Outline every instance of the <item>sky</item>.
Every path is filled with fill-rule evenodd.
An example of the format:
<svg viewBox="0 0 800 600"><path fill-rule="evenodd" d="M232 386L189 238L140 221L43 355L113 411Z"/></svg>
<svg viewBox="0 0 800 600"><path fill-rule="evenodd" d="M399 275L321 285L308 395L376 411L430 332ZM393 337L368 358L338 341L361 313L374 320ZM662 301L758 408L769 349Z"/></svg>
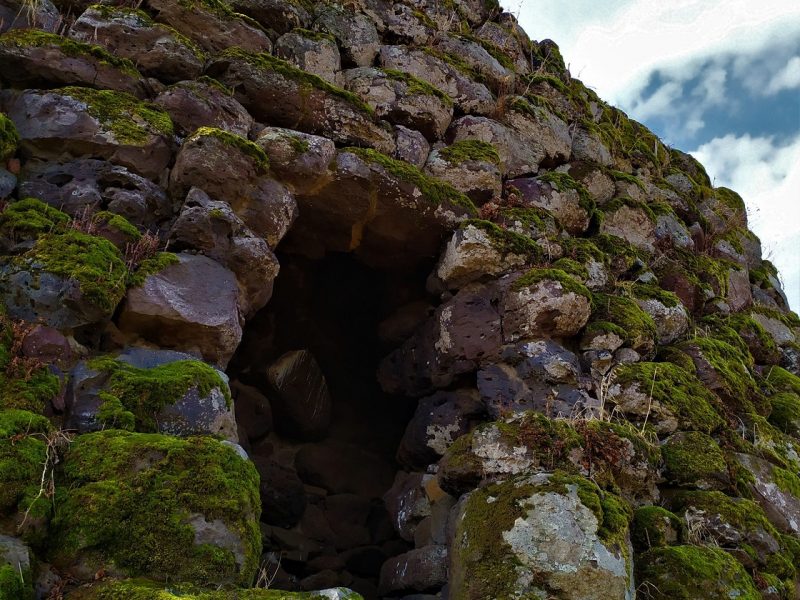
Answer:
<svg viewBox="0 0 800 600"><path fill-rule="evenodd" d="M727 186L741 194L748 208L749 227L760 237L764 256L776 263L793 311L800 312L800 0L671 0L664 2L649 0L500 0L503 7L516 15L531 39L551 39L558 44L571 73L603 98L653 130L666 144L694 155L705 167L715 186Z"/></svg>

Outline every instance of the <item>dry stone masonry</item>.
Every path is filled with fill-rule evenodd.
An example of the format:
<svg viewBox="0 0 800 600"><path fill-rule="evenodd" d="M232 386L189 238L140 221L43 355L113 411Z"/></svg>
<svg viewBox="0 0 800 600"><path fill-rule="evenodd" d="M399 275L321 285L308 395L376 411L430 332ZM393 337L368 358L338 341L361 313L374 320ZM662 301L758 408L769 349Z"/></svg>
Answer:
<svg viewBox="0 0 800 600"><path fill-rule="evenodd" d="M702 165L601 99L569 73L553 41L533 41L495 0L111 0L0 0L0 600L344 599L461 600L788 600L800 598L800 319L790 311L776 271L749 230L744 202L733 190L713 187Z"/></svg>

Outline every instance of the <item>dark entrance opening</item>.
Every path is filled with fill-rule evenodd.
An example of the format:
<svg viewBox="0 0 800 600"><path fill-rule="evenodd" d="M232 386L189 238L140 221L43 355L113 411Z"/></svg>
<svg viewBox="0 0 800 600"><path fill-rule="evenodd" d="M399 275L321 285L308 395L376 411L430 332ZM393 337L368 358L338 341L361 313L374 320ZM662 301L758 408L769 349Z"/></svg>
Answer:
<svg viewBox="0 0 800 600"><path fill-rule="evenodd" d="M397 308L425 298L424 281L432 265L422 265L417 272L396 273L371 269L348 254L331 254L317 261L291 254L279 254L281 268L271 301L247 324L241 345L228 370L236 402L240 436L262 476L264 563L262 574L274 588L312 590L338 586L350 587L368 599L378 598L380 566L389 558L413 549L413 543L401 539L393 528L382 497L391 488L399 468L395 459L398 444L415 407L413 401L384 394L375 378L378 364L392 349L403 332L416 326L415 318L381 325Z"/></svg>

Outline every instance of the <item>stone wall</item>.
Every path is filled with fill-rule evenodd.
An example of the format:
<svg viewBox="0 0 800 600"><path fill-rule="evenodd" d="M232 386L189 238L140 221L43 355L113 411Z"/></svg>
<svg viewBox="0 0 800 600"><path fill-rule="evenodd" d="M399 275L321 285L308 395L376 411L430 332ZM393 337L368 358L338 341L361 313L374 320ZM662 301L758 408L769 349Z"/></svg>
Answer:
<svg viewBox="0 0 800 600"><path fill-rule="evenodd" d="M553 41L533 41L494 0L145 0L135 6L65 0L0 1L0 599L288 598L560 599L788 599L800 597L800 325L734 191L713 187L702 165L604 101L569 73Z"/></svg>

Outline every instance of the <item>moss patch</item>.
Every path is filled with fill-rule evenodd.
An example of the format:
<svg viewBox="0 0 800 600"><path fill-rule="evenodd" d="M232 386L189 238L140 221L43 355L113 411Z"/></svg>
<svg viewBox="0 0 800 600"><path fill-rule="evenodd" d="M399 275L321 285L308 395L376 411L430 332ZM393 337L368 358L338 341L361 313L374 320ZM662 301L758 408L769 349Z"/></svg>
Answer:
<svg viewBox="0 0 800 600"><path fill-rule="evenodd" d="M724 455L716 442L710 436L698 431L680 433L670 437L662 447L662 453L666 470L665 475L672 484L680 486L697 487L715 487L723 484L727 474L727 467Z"/></svg>
<svg viewBox="0 0 800 600"><path fill-rule="evenodd" d="M635 298L642 300L656 300L666 307L671 308L678 306L681 302L675 293L664 290L656 284L642 283L635 283L630 288L630 294Z"/></svg>
<svg viewBox="0 0 800 600"><path fill-rule="evenodd" d="M0 215L0 235L16 240L34 238L40 235L61 230L70 221L70 217L61 211L35 198L26 198L7 205Z"/></svg>
<svg viewBox="0 0 800 600"><path fill-rule="evenodd" d="M0 415L0 482L0 515L10 515L18 509L28 509L38 494L40 481L46 458L46 444L43 437L51 431L51 425L45 417L21 410L1 410ZM49 503L44 497L36 500L42 512L46 513Z"/></svg>
<svg viewBox="0 0 800 600"><path fill-rule="evenodd" d="M778 366L770 366L764 377L764 381L769 390L774 391L778 391L791 392L800 395L800 377L797 376L783 368Z"/></svg>
<svg viewBox="0 0 800 600"><path fill-rule="evenodd" d="M188 142L197 140L203 137L212 137L217 139L226 145L231 147L252 159L257 171L263 173L268 171L270 167L269 159L263 149L256 144L240 136L221 129L210 127L201 127L194 132L186 141Z"/></svg>
<svg viewBox="0 0 800 600"><path fill-rule="evenodd" d="M469 219L462 223L461 229L471 226L478 228L488 234L494 248L504 255L513 254L529 257L533 261L540 259L542 255L541 247L528 237L503 228L489 221L478 219Z"/></svg>
<svg viewBox="0 0 800 600"><path fill-rule="evenodd" d="M646 394L652 393L653 400L667 407L678 419L680 428L700 431L708 433L723 425L723 421L713 407L720 402L694 375L674 364L666 363L641 362L620 366L616 371L616 383L621 385L636 384L640 392Z"/></svg>
<svg viewBox="0 0 800 600"><path fill-rule="evenodd" d="M126 580L122 581L106 581L94 585L89 588L80 588L69 595L76 600L328 600L330 596L324 596L316 592L292 592L279 590L261 589L210 590L184 584L172 584L168 586L144 580ZM343 588L338 588L342 600L363 600L359 594Z"/></svg>
<svg viewBox="0 0 800 600"><path fill-rule="evenodd" d="M729 553L717 548L690 546L686 545L652 548L637 558L637 582L642 582L653 600L729 600L759 600L763 597L757 590L752 580L742 566Z"/></svg>
<svg viewBox="0 0 800 600"><path fill-rule="evenodd" d="M486 162L496 165L500 164L500 157L496 149L493 145L483 141L477 140L461 140L440 150L439 155L451 164L458 165L468 161L475 161Z"/></svg>
<svg viewBox="0 0 800 600"><path fill-rule="evenodd" d="M4 113L0 112L0 161L5 161L15 154L20 140L18 133L14 124Z"/></svg>
<svg viewBox="0 0 800 600"><path fill-rule="evenodd" d="M133 62L127 59L116 57L100 46L80 42L57 34L35 29L13 29L0 36L0 46L24 48L31 47L56 47L66 56L75 58L84 57L97 59L100 63L111 66L128 75L137 79L142 77Z"/></svg>
<svg viewBox="0 0 800 600"><path fill-rule="evenodd" d="M249 585L255 573L261 545L258 523L260 505L258 476L252 463L239 457L234 449L208 437L178 438L169 436L108 430L79 436L72 444L63 461L62 483L53 522L54 532L48 541L52 560L58 564L68 564L79 555L98 569L110 564L131 575L146 574L153 578L204 584L225 582ZM245 564L237 565L234 554L228 549L204 543L196 545L194 532L188 521L193 514L203 515L207 521L220 520L241 539Z"/></svg>
<svg viewBox="0 0 800 600"><path fill-rule="evenodd" d="M104 406L106 417L118 420L124 425L129 424L129 417L121 413L128 411L134 415L137 429L144 431L156 431L156 418L161 409L178 401L191 389L195 388L201 398L209 395L214 388L220 389L229 405L231 401L229 388L215 369L206 363L195 360L181 360L146 369L137 368L108 356L91 360L88 364L89 368L108 374Z"/></svg>
<svg viewBox="0 0 800 600"><path fill-rule="evenodd" d="M266 53L253 53L237 48L229 48L222 53L220 57L224 57L241 60L257 68L276 73L281 76L295 82L302 88L311 88L316 89L346 101L358 110L371 118L374 118L374 110L357 95L333 85L321 78L300 69L286 61Z"/></svg>
<svg viewBox="0 0 800 600"><path fill-rule="evenodd" d="M769 418L769 422L780 430L787 434L800 438L800 395L790 392L780 392L770 397L770 401L772 408Z"/></svg>
<svg viewBox="0 0 800 600"><path fill-rule="evenodd" d="M643 311L634 300L620 296L596 293L595 298L595 310L592 316L592 322L608 322L622 328L625 332L625 342L635 348L652 345L656 337L656 327L652 317Z"/></svg>
<svg viewBox="0 0 800 600"><path fill-rule="evenodd" d="M435 97L448 106L452 106L453 102L451 98L441 90L426 82L410 74L394 69L383 69L382 72L391 80L401 82L405 84L407 89L407 93L411 95L425 95Z"/></svg>
<svg viewBox="0 0 800 600"><path fill-rule="evenodd" d="M512 285L512 289L517 291L522 289L531 287L544 281L553 281L558 283L565 292L574 294L585 297L591 302L593 298L592 294L585 286L563 270L553 268L549 269L545 268L532 268L516 280Z"/></svg>
<svg viewBox="0 0 800 600"><path fill-rule="evenodd" d="M27 268L31 263L50 273L77 281L85 298L95 306L110 314L123 297L128 272L118 249L107 240L74 230L69 230L59 234L49 234L41 236L30 250L15 260L22 268Z"/></svg>
<svg viewBox="0 0 800 600"><path fill-rule="evenodd" d="M573 189L579 195L579 204L590 216L595 208L595 203L588 191L583 185L579 183L568 174L554 171L538 174L538 179L549 184L555 189L560 192L566 192Z"/></svg>
<svg viewBox="0 0 800 600"><path fill-rule="evenodd" d="M156 274L162 271L171 265L177 264L181 261L175 253L167 252L159 252L154 256L144 260L134 272L130 273L127 283L129 287L138 287L143 285L148 277Z"/></svg>
<svg viewBox="0 0 800 600"><path fill-rule="evenodd" d="M631 540L636 550L642 551L655 547L668 546L681 540L683 528L682 521L673 513L659 506L644 506L635 510L631 530Z"/></svg>
<svg viewBox="0 0 800 600"><path fill-rule="evenodd" d="M159 135L169 137L173 136L173 124L168 114L155 105L143 102L126 93L77 87L65 87L53 92L67 96L87 105L86 111L112 132L120 144L143 145L149 141L152 135Z"/></svg>
<svg viewBox="0 0 800 600"><path fill-rule="evenodd" d="M429 176L416 167L408 163L391 158L373 149L349 147L342 150L354 154L366 162L380 166L390 175L415 186L420 190L426 201L435 206L445 205L456 206L467 210L470 215L477 215L477 209L469 198L449 184Z"/></svg>
<svg viewBox="0 0 800 600"><path fill-rule="evenodd" d="M454 573L464 598L495 598L499 600L521 597L538 597L530 590L515 589L519 576L519 569L525 569L501 534L513 528L516 520L528 516L530 498L539 493L569 494L576 492L579 499L597 518L599 538L610 550L624 554L631 509L620 499L612 494L605 493L589 480L557 471L546 482L533 484L527 477L519 477L480 488L468 496L464 506L464 517L458 521L455 538L457 546L451 550L458 558L456 562L460 567L461 572ZM546 581L537 582L535 572L533 586L546 586Z"/></svg>

